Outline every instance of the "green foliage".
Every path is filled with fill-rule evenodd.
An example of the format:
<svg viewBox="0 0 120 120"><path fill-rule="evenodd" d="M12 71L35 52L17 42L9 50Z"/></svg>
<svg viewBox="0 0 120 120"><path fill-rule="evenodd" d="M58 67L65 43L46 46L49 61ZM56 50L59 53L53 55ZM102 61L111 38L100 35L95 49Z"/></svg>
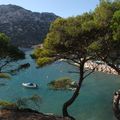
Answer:
<svg viewBox="0 0 120 120"><path fill-rule="evenodd" d="M56 48L60 47L58 45L60 40L60 36L59 32L52 32L48 33L44 43L45 50L46 49L52 51L50 50L55 51L56 51L55 47Z"/></svg>
<svg viewBox="0 0 120 120"><path fill-rule="evenodd" d="M117 41L120 41L120 10L119 10L115 12L113 16L111 28L113 29L113 39Z"/></svg>
<svg viewBox="0 0 120 120"><path fill-rule="evenodd" d="M101 26L104 25L102 26L107 27L111 21L111 20L113 13L114 12L111 4L113 4L111 2L104 0L102 0L98 6L96 8L94 12L94 20L97 22L95 23L99 25L97 26Z"/></svg>
<svg viewBox="0 0 120 120"><path fill-rule="evenodd" d="M25 57L23 52L21 51L16 47L10 44L10 40L8 36L7 37L4 33L0 33L0 51L1 55L0 53L0 58L6 58L6 57L12 60L24 59L23 58Z"/></svg>
<svg viewBox="0 0 120 120"><path fill-rule="evenodd" d="M3 108L16 108L17 107L16 104L11 102L5 101L0 100L0 106Z"/></svg>
<svg viewBox="0 0 120 120"><path fill-rule="evenodd" d="M33 54L32 55L33 58L45 57L48 56L49 57L53 54L55 53L52 51L47 50L47 49L38 48L36 49L35 49Z"/></svg>
<svg viewBox="0 0 120 120"><path fill-rule="evenodd" d="M91 34L94 38L94 30L96 27L96 26L93 20L92 14L87 13L82 16L72 17L64 20L64 24L62 24L63 22L63 20L56 20L52 25L51 30L48 34L44 42L44 48L47 48L47 50L51 50L56 52L58 54L67 54L69 56L71 52L71 55L74 54L73 51L75 52L76 51L81 52L81 47L82 49L82 51L86 51L86 47L91 43L92 39L90 39L88 34L86 34L86 32L90 32L89 34ZM60 23L61 21L61 25ZM84 45L84 49L83 47ZM68 52L69 50L69 54Z"/></svg>
<svg viewBox="0 0 120 120"><path fill-rule="evenodd" d="M0 73L0 78L9 79L11 79L10 75L6 73Z"/></svg>
<svg viewBox="0 0 120 120"><path fill-rule="evenodd" d="M42 67L51 63L55 60L54 59L49 57L41 57L43 58L38 58L37 61L38 66L41 67Z"/></svg>
<svg viewBox="0 0 120 120"><path fill-rule="evenodd" d="M94 33L95 34L96 33L95 29L97 29L93 18L93 14L91 13L85 13L84 15L75 17L71 17L67 19L64 19L60 18L56 20L55 21L51 26L50 31L47 35L45 39L43 44L43 48L39 48L34 51L34 55L32 56L37 59L37 63L39 66L43 66L47 64L45 63L51 63L58 59L66 57L70 59L72 59L71 57L77 56L75 55L78 53L82 54L79 56L82 57L83 57L89 54L87 50L87 49L92 42L95 37Z"/></svg>
<svg viewBox="0 0 120 120"><path fill-rule="evenodd" d="M67 59L74 61L78 61L82 58L87 58L91 55L91 58L101 59L107 62L107 61L114 62L118 60L120 53L120 23L120 1L117 1L101 0L100 3L93 12L85 13L79 16L74 17L70 17L66 19L60 18L54 21L51 26L49 32L46 37L43 44L43 47L41 48L36 49L35 52L34 56L37 60L37 64L43 66L47 64L45 63L51 63L60 58ZM49 60L51 59L49 58L53 59L55 60Z"/></svg>
<svg viewBox="0 0 120 120"><path fill-rule="evenodd" d="M92 13L86 13L80 16L67 18L68 19L63 19L61 18L52 23L50 30L45 39L43 45L42 51L46 50L51 52L52 50L53 54L46 54L45 56L40 53L37 54L37 61L38 65L43 66L50 60L51 61L50 63L54 62L55 60L63 58L68 60L66 61L73 65L73 62L78 64L80 78L78 84L76 84L77 89L71 99L69 99L64 105L63 110L63 115L64 115L68 116L67 107L69 107L74 101L78 95L83 81L87 76L91 74L91 72L84 76L84 64L89 60L99 59L100 60L105 62L110 66L115 69L116 65L116 61L118 61L120 57L120 43L118 42L120 39L120 28L119 24L120 22L119 18L120 11L119 13L120 7L120 2L118 1L101 0L100 3ZM66 89L70 87L71 87L71 80L66 78L64 79L56 80L49 83L49 87L53 89ZM51 59L53 59L54 58L53 62ZM95 70L93 69L92 73ZM120 69L119 72L120 74Z"/></svg>
<svg viewBox="0 0 120 120"><path fill-rule="evenodd" d="M100 42L98 41L96 41L91 44L90 45L88 48L88 50L92 51L90 52L94 51L92 52L97 52L98 51L99 53L102 48L102 46Z"/></svg>
<svg viewBox="0 0 120 120"><path fill-rule="evenodd" d="M7 44L9 44L9 37L4 34L5 33L0 33L0 46L3 47Z"/></svg>
<svg viewBox="0 0 120 120"><path fill-rule="evenodd" d="M25 54L20 50L16 47L10 44L10 40L8 36L7 37L4 33L0 33L0 71L1 73L3 68L4 69L6 65L7 67L9 63L22 59L26 58L25 57Z"/></svg>

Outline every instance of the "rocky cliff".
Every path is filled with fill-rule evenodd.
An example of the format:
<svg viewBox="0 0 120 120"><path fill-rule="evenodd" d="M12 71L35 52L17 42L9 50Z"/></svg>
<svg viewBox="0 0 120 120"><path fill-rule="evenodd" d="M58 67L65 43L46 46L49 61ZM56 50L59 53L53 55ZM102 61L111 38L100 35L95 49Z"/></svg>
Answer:
<svg viewBox="0 0 120 120"><path fill-rule="evenodd" d="M58 16L52 13L39 13L30 11L18 6L9 4L10 5L0 5L0 32L6 33L11 39L12 44L13 44L20 47L31 47L33 45L39 44L44 38L46 35L49 29L50 23L54 21Z"/></svg>
<svg viewBox="0 0 120 120"><path fill-rule="evenodd" d="M19 110L11 109L12 110L8 109L9 110L6 109L2 109L4 110L0 110L0 120L71 120L69 118L65 118L51 115L47 115L40 113L39 112L28 109L23 110Z"/></svg>

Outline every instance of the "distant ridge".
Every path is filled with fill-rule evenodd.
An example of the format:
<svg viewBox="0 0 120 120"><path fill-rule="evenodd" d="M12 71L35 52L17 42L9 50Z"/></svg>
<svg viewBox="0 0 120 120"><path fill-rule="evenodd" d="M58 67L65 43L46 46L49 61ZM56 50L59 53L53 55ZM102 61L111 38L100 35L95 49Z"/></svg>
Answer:
<svg viewBox="0 0 120 120"><path fill-rule="evenodd" d="M33 45L39 44L44 38L46 35L49 29L50 23L54 21L58 16L53 13L42 12L44 13L33 12L29 10L27 10L19 6L15 5L7 4L9 5L0 5L0 32L6 33L11 39L12 44L13 44L20 47L31 47Z"/></svg>

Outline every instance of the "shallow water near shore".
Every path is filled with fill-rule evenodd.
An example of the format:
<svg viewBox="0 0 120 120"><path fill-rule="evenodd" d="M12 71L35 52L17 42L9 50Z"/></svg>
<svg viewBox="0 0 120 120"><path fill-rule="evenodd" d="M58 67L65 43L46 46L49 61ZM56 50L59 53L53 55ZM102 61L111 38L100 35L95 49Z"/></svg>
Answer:
<svg viewBox="0 0 120 120"><path fill-rule="evenodd" d="M6 83L6 86L0 86L0 99L3 100L15 101L17 99L23 97L28 97L35 94L39 95L42 97L42 101L40 105L39 111L45 113L53 113L57 115L62 115L62 106L65 101L70 98L70 97L73 93L73 91L55 91L48 89L48 88L47 84L52 80L54 80L60 77L70 77L75 80L79 79L78 78L78 75L69 73L67 72L75 69L77 69L72 66L64 62L57 62L51 65L47 66L43 68L37 69L34 60L31 59L29 55L31 51L26 51L26 60L20 62L23 63L28 62L32 65L31 66L30 68L24 71L22 71L18 74L16 76L12 76L12 80L7 81L1 80L1 83ZM108 75L104 73L98 72L94 73L84 80L79 96L72 106L70 107L69 111L76 119L77 120L116 120L113 114L112 109L112 98L113 92L114 92L120 88L120 77L119 77L115 75ZM21 84L24 82L34 82L38 84L40 88L36 89L28 89L24 88ZM31 107L35 109L34 105L30 105Z"/></svg>

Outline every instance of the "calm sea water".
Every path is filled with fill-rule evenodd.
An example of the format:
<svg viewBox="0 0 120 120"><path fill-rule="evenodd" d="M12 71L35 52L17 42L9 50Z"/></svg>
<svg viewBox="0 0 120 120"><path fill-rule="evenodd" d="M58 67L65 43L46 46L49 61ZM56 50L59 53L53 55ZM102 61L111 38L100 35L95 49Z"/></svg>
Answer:
<svg viewBox="0 0 120 120"><path fill-rule="evenodd" d="M62 106L65 101L70 98L70 97L73 93L73 91L55 91L48 89L48 88L47 84L52 80L54 80L60 77L70 77L75 80L79 79L78 78L78 75L68 73L69 70L74 70L75 68L63 62L59 63L55 63L51 65L47 66L43 68L37 69L35 64L33 60L29 57L29 55L31 51L27 51L26 54L27 59L23 61L20 62L22 63L29 62L32 66L28 69L19 73L18 75L12 77L12 80L8 81L2 80L0 82L5 83L6 83L6 86L1 86L0 89L0 99L3 100L15 101L16 99L24 97L28 97L35 94L40 95L42 98L42 102L41 102L39 111L45 113L53 113L59 115L63 114L62 113ZM96 72L90 76L85 80L81 89L79 97L77 99L71 107L70 106L69 112L78 120L116 120L113 115L112 108L112 96L114 91L120 88L120 77L113 75L108 75L103 73L97 72ZM34 82L38 84L40 86L39 89L29 89L23 88L21 84L24 82Z"/></svg>

